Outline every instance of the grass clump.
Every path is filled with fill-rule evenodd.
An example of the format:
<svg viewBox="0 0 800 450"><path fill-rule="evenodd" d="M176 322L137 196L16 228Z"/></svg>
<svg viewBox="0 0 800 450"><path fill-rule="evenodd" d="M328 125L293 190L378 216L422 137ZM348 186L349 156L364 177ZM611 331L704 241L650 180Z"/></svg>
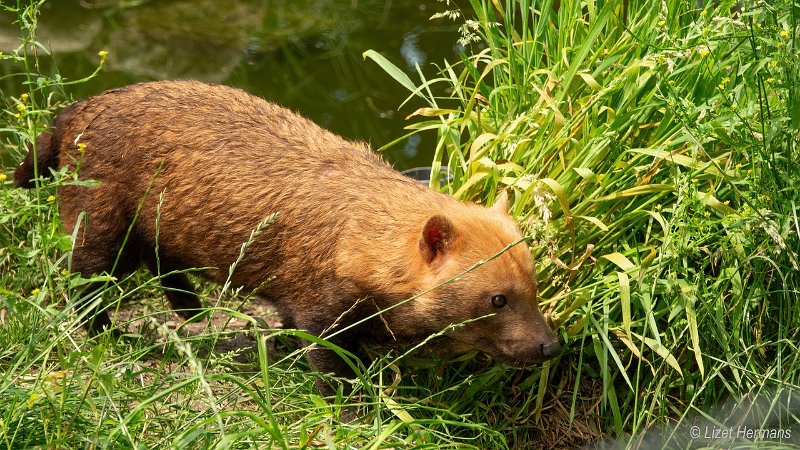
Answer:
<svg viewBox="0 0 800 450"><path fill-rule="evenodd" d="M543 377L536 401L540 406L554 396L565 400L572 420L582 384L589 380L602 384L596 396L604 433L633 443L695 445L702 442L752 445L759 440L691 440L690 427L709 424L784 429L797 439L800 384L798 274L799 227L797 222L798 142L800 119L797 98L797 7L791 2L643 2L512 1L490 2L471 0L471 12L455 9L448 16L465 17L462 39L473 51L456 64L444 63L437 78L425 79L417 86L397 74L380 54L366 53L429 104L411 115L426 118L408 127L416 133L434 129L439 138L434 166L446 165L455 180L441 188L465 200L491 199L500 188L514 191L513 210L536 242L543 308L551 312L569 348ZM764 402L775 407L768 413L762 411ZM570 376L569 386L558 382Z"/></svg>

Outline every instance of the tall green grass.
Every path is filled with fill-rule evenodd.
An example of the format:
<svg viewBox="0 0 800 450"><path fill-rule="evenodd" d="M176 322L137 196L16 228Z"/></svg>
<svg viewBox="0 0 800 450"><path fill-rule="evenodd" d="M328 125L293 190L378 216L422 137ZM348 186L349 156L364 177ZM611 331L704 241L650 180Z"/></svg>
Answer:
<svg viewBox="0 0 800 450"><path fill-rule="evenodd" d="M800 400L798 260L800 229L797 219L798 148L800 117L796 34L799 9L793 2L753 2L611 1L470 1L471 11L453 10L466 19L464 33L472 51L456 64L443 63L439 77L412 83L379 54L365 53L430 105L411 114L420 118L408 128L416 132L436 132L439 138L434 164L447 165L455 180L441 189L465 200L491 199L500 188L514 191L513 211L535 239L543 308L551 312L569 346L538 392L572 390L573 407L583 381L599 379L603 387L597 398L605 430L614 436L641 436L649 430L678 430L664 435L670 444L686 443L691 424L732 423L732 408L751 423L760 415L745 406L756 400L785 399L760 425L793 428L798 443ZM570 387L557 382L567 373L575 375Z"/></svg>
<svg viewBox="0 0 800 450"><path fill-rule="evenodd" d="M362 376L369 383L352 398L321 399L296 339L310 337L291 330L269 330L249 314L258 300L224 287L204 286L201 296L211 308L212 325L166 324L156 276L142 272L122 281L98 276L110 286L101 294L129 339L86 338L73 305L82 280L66 271L73 239L59 229L54 191L74 177L64 172L28 191L11 188L8 166L0 190L0 442L7 447L234 447L477 448L572 447L603 438L631 446L753 446L750 439L692 441L691 426L741 425L793 430L791 443L800 438L798 257L800 228L796 216L800 106L797 100L797 7L787 1L753 5L667 1L471 1L459 13L468 47L463 60L441 64L438 77L414 82L376 52L365 53L430 106L413 113L409 131L438 135L434 167L447 166L455 180L440 188L460 198L491 202L500 188L514 193L512 210L534 240L543 309L550 313L566 348L560 357L542 367L516 371L472 354L446 361L378 355ZM59 86L74 81L38 73L36 61L47 54L36 41L35 24L42 1L3 6L17 12L21 46L1 60L21 68L15 78L27 95L1 98L5 109L0 118L2 148L18 161L56 110L68 102ZM351 423L339 421L343 413L360 417Z"/></svg>

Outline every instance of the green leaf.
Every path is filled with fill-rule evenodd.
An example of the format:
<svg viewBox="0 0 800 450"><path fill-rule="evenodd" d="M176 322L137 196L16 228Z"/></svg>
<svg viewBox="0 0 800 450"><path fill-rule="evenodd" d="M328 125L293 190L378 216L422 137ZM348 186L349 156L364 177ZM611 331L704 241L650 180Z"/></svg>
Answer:
<svg viewBox="0 0 800 450"><path fill-rule="evenodd" d="M596 218L597 217L585 216L575 216L577 217L585 220L590 222L605 232L609 231L609 229L601 220Z"/></svg>
<svg viewBox="0 0 800 450"><path fill-rule="evenodd" d="M572 216L570 210L570 206L565 192L562 186L555 180L551 178L544 178L540 180L540 181L549 187L555 194L564 215L566 223L572 222Z"/></svg>
<svg viewBox="0 0 800 450"><path fill-rule="evenodd" d="M577 173L583 178L588 181L593 181L591 182L597 181L597 176L591 169L587 168L582 168L576 167L572 169Z"/></svg>
<svg viewBox="0 0 800 450"><path fill-rule="evenodd" d="M415 111L407 116L406 115L406 119L416 116L433 117L437 117L454 113L459 113L460 111L455 110L451 109L439 108L435 108L423 107L425 108L420 108Z"/></svg>
<svg viewBox="0 0 800 450"><path fill-rule="evenodd" d="M469 150L470 158L469 163L473 162L479 158L483 156L484 151L482 151L482 147L488 142L493 140L497 138L497 135L490 133L483 133L475 139L470 147L470 152Z"/></svg>
<svg viewBox="0 0 800 450"><path fill-rule="evenodd" d="M631 331L631 306L630 283L628 275L623 272L617 272L620 289L620 297L622 313L623 327L628 336L630 337Z"/></svg>
<svg viewBox="0 0 800 450"><path fill-rule="evenodd" d="M628 376L625 368L616 350L609 340L608 336L602 326L597 321L593 315L590 315L589 318L591 322L595 327L601 340L603 341L605 348L611 356L618 368L619 372L631 390L635 389Z"/></svg>
<svg viewBox="0 0 800 450"><path fill-rule="evenodd" d="M694 300L693 296L684 295L684 299L686 314L686 318L689 328L690 336L692 344L692 348L701 376L705 376L704 364L702 357L702 353L700 344L699 331L696 314L694 308Z"/></svg>
<svg viewBox="0 0 800 450"><path fill-rule="evenodd" d="M660 356L664 359L666 363L683 376L682 371L676 359L662 343L652 338L639 335L633 332L632 335L639 339Z"/></svg>
<svg viewBox="0 0 800 450"><path fill-rule="evenodd" d="M583 80L592 90L597 91L602 90L602 86L598 83L592 75L587 72L579 72L578 74Z"/></svg>
<svg viewBox="0 0 800 450"><path fill-rule="evenodd" d="M602 256L604 258L612 262L624 271L626 272L635 268L635 265L626 257L622 254L617 252L613 252Z"/></svg>
<svg viewBox="0 0 800 450"><path fill-rule="evenodd" d="M697 198L701 200L704 204L710 207L723 215L735 214L737 211L726 204L721 202L713 195L709 193L705 193L700 191L696 191Z"/></svg>
<svg viewBox="0 0 800 450"><path fill-rule="evenodd" d="M411 92L417 92L417 87L411 80L406 73L396 66L382 55L371 49L364 52L362 55L365 61L368 58L372 60L379 65L382 69L399 83ZM417 94L421 97L423 95Z"/></svg>
<svg viewBox="0 0 800 450"><path fill-rule="evenodd" d="M674 185L664 184L647 184L623 190L594 200L595 201L603 201L647 194L666 192L670 192L675 190Z"/></svg>

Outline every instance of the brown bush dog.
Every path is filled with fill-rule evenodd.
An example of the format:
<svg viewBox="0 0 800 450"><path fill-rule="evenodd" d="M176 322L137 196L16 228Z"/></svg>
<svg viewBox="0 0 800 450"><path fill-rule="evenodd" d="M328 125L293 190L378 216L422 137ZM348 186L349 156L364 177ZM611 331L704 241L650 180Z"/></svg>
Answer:
<svg viewBox="0 0 800 450"><path fill-rule="evenodd" d="M78 170L80 179L100 181L95 187L64 185L58 191L61 221L68 232L80 225L72 257L72 270L86 275L113 271L117 276L134 270L143 262L155 273L157 247L161 274L181 269L209 267L202 275L217 282L224 282L245 241L264 218L277 211L277 219L252 242L232 275L232 284L254 290L273 277L263 291L289 325L323 337L432 288L496 254L523 236L509 213L505 195L491 208L456 201L396 172L364 144L346 141L293 112L233 88L190 81L147 82L113 90L75 103L57 115L49 131L38 136L36 151L39 173L66 166ZM416 344L452 325L486 316L453 329L432 341L439 353L459 353L477 349L515 367L544 361L558 354L561 346L536 305L537 289L531 253L523 241L465 275L332 337L330 341L360 356L362 343L401 347ZM202 308L184 274L170 274L160 281L173 308L190 318ZM317 370L351 378L354 372L331 350L314 350L307 355ZM32 151L15 172L16 186L31 186L34 175ZM103 310L90 323L90 331L99 332L112 324ZM88 224L77 223L82 210L88 215Z"/></svg>

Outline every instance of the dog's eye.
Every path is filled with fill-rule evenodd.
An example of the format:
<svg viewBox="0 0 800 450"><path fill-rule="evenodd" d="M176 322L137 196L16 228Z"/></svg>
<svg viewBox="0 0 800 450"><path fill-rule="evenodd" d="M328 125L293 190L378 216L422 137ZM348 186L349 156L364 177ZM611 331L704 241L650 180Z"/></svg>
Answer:
<svg viewBox="0 0 800 450"><path fill-rule="evenodd" d="M502 295L495 295L491 297L491 302L494 308L501 308L507 305L507 300L506 296Z"/></svg>

